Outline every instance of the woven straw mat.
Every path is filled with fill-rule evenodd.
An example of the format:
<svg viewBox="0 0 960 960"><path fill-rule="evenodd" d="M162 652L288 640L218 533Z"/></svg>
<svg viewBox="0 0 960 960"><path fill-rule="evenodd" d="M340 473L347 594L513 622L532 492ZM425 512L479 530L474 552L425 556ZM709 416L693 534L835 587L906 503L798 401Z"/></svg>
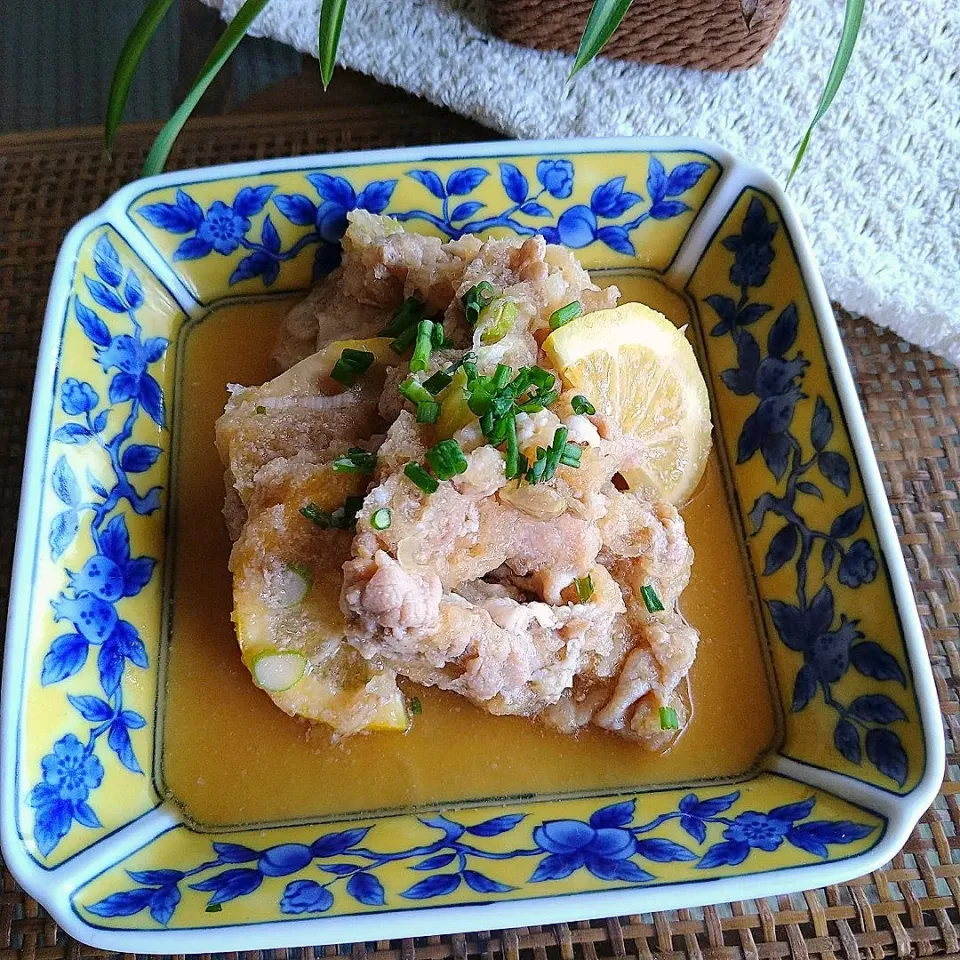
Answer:
<svg viewBox="0 0 960 960"><path fill-rule="evenodd" d="M687 911L410 940L248 954L256 960L349 956L357 960L558 960L635 957L639 960L843 960L960 954L960 830L957 763L960 590L960 378L956 369L862 320L837 312L910 572L936 677L948 742L948 775L940 796L892 864L851 883L790 896ZM0 138L0 614L6 605L32 379L47 291L57 251L67 229L137 174L154 130L134 127L123 130L112 163L105 161L98 130L76 130ZM181 139L172 164L184 168L247 159L493 136L480 127L425 107L365 118L359 109L338 116L294 114L209 119L195 122ZM4 869L0 897L0 960L45 960L115 956L84 947L67 937Z"/></svg>

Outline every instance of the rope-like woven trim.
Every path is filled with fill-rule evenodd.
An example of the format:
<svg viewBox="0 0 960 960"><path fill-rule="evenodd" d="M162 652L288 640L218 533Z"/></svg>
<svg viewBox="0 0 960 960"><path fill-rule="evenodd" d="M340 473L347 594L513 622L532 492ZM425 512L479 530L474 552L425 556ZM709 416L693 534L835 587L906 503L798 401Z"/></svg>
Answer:
<svg viewBox="0 0 960 960"><path fill-rule="evenodd" d="M776 36L786 17L790 0L639 0L631 5L621 25L604 49L604 54L617 58L710 70L742 69L758 63ZM541 50L556 49L570 53L575 52L593 0L488 0L490 22L494 32L506 40Z"/></svg>

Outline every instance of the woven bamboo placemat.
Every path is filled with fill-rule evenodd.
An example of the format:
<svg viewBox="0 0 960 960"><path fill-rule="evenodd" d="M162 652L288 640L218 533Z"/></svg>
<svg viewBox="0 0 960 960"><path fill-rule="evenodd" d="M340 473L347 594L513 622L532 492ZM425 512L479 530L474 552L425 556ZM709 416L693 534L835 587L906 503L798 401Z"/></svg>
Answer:
<svg viewBox="0 0 960 960"><path fill-rule="evenodd" d="M960 590L960 377L954 368L862 320L837 312L913 583L936 677L947 736L948 774L940 796L893 863L851 883L789 896L676 912L429 938L245 954L257 960L348 956L356 960L536 960L611 957L645 960L875 960L887 956L960 955L960 850L957 764ZM133 126L123 132L111 163L104 159L98 130L74 130L0 139L0 613L6 608L24 445L34 367L47 290L58 247L68 227L137 175L154 129ZM335 104L321 113L258 115L197 121L181 139L171 165L188 167L255 158L492 137L483 128L411 100L401 104L387 91L379 105ZM120 956L84 947L66 936L4 869L0 894L0 960L61 960L67 958Z"/></svg>

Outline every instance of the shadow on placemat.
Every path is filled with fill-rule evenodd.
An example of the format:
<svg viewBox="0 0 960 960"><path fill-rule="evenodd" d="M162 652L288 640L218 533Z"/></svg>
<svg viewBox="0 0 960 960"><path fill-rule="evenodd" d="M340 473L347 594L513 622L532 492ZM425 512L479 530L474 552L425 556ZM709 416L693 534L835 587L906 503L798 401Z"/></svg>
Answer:
<svg viewBox="0 0 960 960"><path fill-rule="evenodd" d="M960 376L949 364L838 310L840 323L920 609L947 732L948 774L940 796L891 865L849 884L774 899L636 917L310 950L262 951L261 957L351 956L355 960L461 960L468 957L534 960L609 957L668 960L805 960L812 956L827 960L960 954L960 867L952 864L960 842L957 760L960 590L960 511L957 506L960 471ZM105 160L98 130L79 130L0 139L0 610L5 610L34 365L49 282L59 245L68 228L137 174L156 128L132 127L121 132L112 161ZM170 165L188 167L259 158L392 146L491 139L495 135L476 124L414 100L389 92L398 109L336 103L321 113L210 119L194 123L181 139ZM57 960L61 958L116 956L76 945L4 871L0 896L0 960Z"/></svg>

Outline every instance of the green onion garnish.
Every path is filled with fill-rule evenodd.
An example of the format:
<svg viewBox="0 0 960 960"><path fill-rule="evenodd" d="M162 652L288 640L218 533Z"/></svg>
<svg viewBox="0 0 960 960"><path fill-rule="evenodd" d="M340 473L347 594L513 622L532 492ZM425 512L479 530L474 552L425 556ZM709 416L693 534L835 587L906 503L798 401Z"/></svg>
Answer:
<svg viewBox="0 0 960 960"><path fill-rule="evenodd" d="M506 364L499 363L496 368L493 378L493 385L497 391L501 391L508 383L513 370Z"/></svg>
<svg viewBox="0 0 960 960"><path fill-rule="evenodd" d="M518 443L515 416L509 416L504 418L507 422L506 433L506 478L511 479L517 476L519 472L519 458Z"/></svg>
<svg viewBox="0 0 960 960"><path fill-rule="evenodd" d="M438 421L441 411L441 405L434 401L416 403L416 422L434 424Z"/></svg>
<svg viewBox="0 0 960 960"><path fill-rule="evenodd" d="M453 377L445 371L439 371L430 376L423 384L425 388L431 395L435 396L444 390L452 381Z"/></svg>
<svg viewBox="0 0 960 960"><path fill-rule="evenodd" d="M366 372L375 360L374 354L364 351L348 348L343 350L331 373L331 377L346 386L351 386L356 378Z"/></svg>
<svg viewBox="0 0 960 960"><path fill-rule="evenodd" d="M570 467L579 468L582 454L582 449L576 444L571 442L567 442L564 447L559 463Z"/></svg>
<svg viewBox="0 0 960 960"><path fill-rule="evenodd" d="M434 349L439 349L448 345L449 341L445 336L441 322L434 322L433 328L431 334L431 343Z"/></svg>
<svg viewBox="0 0 960 960"><path fill-rule="evenodd" d="M482 327L480 335L480 342L485 345L489 345L497 343L504 338L517 318L517 310L516 305L513 301L506 299L501 299L492 302L481 310L478 322Z"/></svg>
<svg viewBox="0 0 960 960"><path fill-rule="evenodd" d="M593 595L594 591L594 586L592 577L589 573L586 577L580 578L575 578L574 582L576 587L578 598L580 603L587 603Z"/></svg>
<svg viewBox="0 0 960 960"><path fill-rule="evenodd" d="M642 598L649 613L661 612L665 609L658 595L653 587L648 585L643 585L640 589Z"/></svg>
<svg viewBox="0 0 960 960"><path fill-rule="evenodd" d="M409 377L399 385L398 389L402 396L416 404L427 402L433 402L433 396L425 387L425 385L411 377Z"/></svg>
<svg viewBox="0 0 960 960"><path fill-rule="evenodd" d="M256 405L255 410L256 414L261 415L267 414L266 407L262 405Z"/></svg>
<svg viewBox="0 0 960 960"><path fill-rule="evenodd" d="M370 522L373 529L378 530L384 530L390 528L392 521L392 516L390 508L380 508L371 515Z"/></svg>
<svg viewBox="0 0 960 960"><path fill-rule="evenodd" d="M569 322L582 314L583 310L582 306L579 301L574 301L554 311L549 318L549 326L551 330L555 330Z"/></svg>
<svg viewBox="0 0 960 960"><path fill-rule="evenodd" d="M433 348L433 336L435 325L430 319L419 320L416 333L416 343L413 355L410 361L410 371L423 372L428 369L430 355Z"/></svg>
<svg viewBox="0 0 960 960"><path fill-rule="evenodd" d="M327 511L323 510L313 503L309 503L299 509L300 514L313 523L321 529L328 529L331 525L331 516Z"/></svg>
<svg viewBox="0 0 960 960"><path fill-rule="evenodd" d="M347 455L333 461L334 472L349 473L368 473L373 471L376 465L376 455L360 448L350 448Z"/></svg>
<svg viewBox="0 0 960 960"><path fill-rule="evenodd" d="M409 707L412 715L418 715L422 714L423 708L420 698L413 698L410 702Z"/></svg>
<svg viewBox="0 0 960 960"><path fill-rule="evenodd" d="M549 390L554 386L556 379L554 375L548 371L538 366L533 366L528 368L531 381L542 390Z"/></svg>
<svg viewBox="0 0 960 960"><path fill-rule="evenodd" d="M482 281L472 287L460 298L464 309L467 323L471 326L475 325L484 306L491 302L496 295L496 290L489 281Z"/></svg>
<svg viewBox="0 0 960 960"><path fill-rule="evenodd" d="M571 405L573 412L577 415L592 415L596 413L594 405L585 397L581 395L577 395L572 398Z"/></svg>
<svg viewBox="0 0 960 960"><path fill-rule="evenodd" d="M427 450L426 459L436 477L442 480L447 480L466 471L468 467L468 463L457 441L452 439L448 439L440 442Z"/></svg>
<svg viewBox="0 0 960 960"><path fill-rule="evenodd" d="M413 345L417 337L418 329L418 325L412 325L403 331L388 345L391 350L398 355L402 354Z"/></svg>
<svg viewBox="0 0 960 960"><path fill-rule="evenodd" d="M414 297L406 299L381 332L382 336L396 337L410 327L415 326L424 315L424 305Z"/></svg>
<svg viewBox="0 0 960 960"><path fill-rule="evenodd" d="M533 367L525 367L520 370L509 386L509 392L512 397L517 398L526 390L533 381L532 374Z"/></svg>
<svg viewBox="0 0 960 960"><path fill-rule="evenodd" d="M535 413L540 411L549 406L556 401L558 395L556 390L547 390L545 391L539 391L531 396L528 401L518 405L518 410L527 413Z"/></svg>
<svg viewBox="0 0 960 960"><path fill-rule="evenodd" d="M419 464L411 462L405 466L404 472L407 477L423 491L427 493L433 493L438 489L439 485L438 481L433 477Z"/></svg>
<svg viewBox="0 0 960 960"><path fill-rule="evenodd" d="M675 730L679 729L679 719L676 709L671 707L659 707L659 713L660 725L662 730Z"/></svg>

